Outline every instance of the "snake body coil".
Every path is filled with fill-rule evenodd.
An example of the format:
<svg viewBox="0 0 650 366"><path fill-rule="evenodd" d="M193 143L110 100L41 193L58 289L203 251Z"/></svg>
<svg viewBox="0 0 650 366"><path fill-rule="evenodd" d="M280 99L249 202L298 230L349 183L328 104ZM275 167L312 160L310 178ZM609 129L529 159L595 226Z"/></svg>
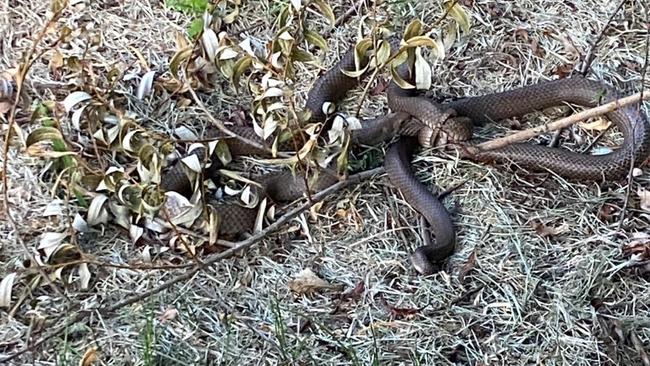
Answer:
<svg viewBox="0 0 650 366"><path fill-rule="evenodd" d="M465 126L444 123L445 118L454 114L467 117L477 124L518 116L567 102L590 107L616 99L616 92L604 84L578 77L540 83L504 92L462 99L448 103L436 104L392 83L388 90L388 100L392 113L365 122L363 128L352 132L352 143L373 144L389 140L397 135L417 135L419 127L412 129L413 121L406 123L411 116L428 126L437 126L448 131ZM559 149L525 143L511 145L495 150L483 151L468 158L484 162L511 162L531 170L549 170L568 179L607 181L622 178L630 168L632 158L637 165L646 159L650 150L650 131L646 116L629 105L606 115L620 130L624 137L623 146L609 154L597 156L581 154ZM435 245L418 248L411 258L420 273L431 273L438 269L438 264L452 253L455 245L453 225L445 208L416 178L410 169L410 160L415 148L415 140L403 137L390 147L385 158L385 166L391 182L398 187L408 202L427 219L436 237ZM351 48L336 65L320 77L309 92L306 107L311 111L311 121L323 122L326 117L321 108L325 102L337 102L360 81L344 74L341 69L354 70L354 48ZM301 197L306 188L302 179L286 172L254 178L262 185L263 192L276 202L291 201ZM223 218L219 233L233 234L251 230L258 210L227 203L212 202L213 206ZM184 193L191 192L189 181L178 163L164 175L161 188ZM259 151L230 138L228 144L233 155L251 154L266 155L265 151ZM250 128L233 128L235 132L261 144L268 145ZM334 175L322 174L314 190L322 189L337 181ZM226 137L220 131L210 133L211 138ZM398 44L393 40L390 47L395 51ZM405 69L401 67L399 72L404 76Z"/></svg>

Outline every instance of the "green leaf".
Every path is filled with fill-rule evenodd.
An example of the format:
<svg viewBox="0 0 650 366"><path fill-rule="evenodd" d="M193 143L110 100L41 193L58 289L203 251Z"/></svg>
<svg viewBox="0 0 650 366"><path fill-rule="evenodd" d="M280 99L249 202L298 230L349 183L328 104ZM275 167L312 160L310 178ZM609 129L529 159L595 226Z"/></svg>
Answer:
<svg viewBox="0 0 650 366"><path fill-rule="evenodd" d="M410 47L415 47L422 46L435 48L437 45L435 41L429 37L427 36L416 36L407 40L407 46Z"/></svg>
<svg viewBox="0 0 650 366"><path fill-rule="evenodd" d="M377 51L377 64L382 65L386 63L390 57L391 51L390 46L388 42L384 40L381 40L380 43L379 47Z"/></svg>
<svg viewBox="0 0 650 366"><path fill-rule="evenodd" d="M60 131L53 127L41 127L31 132L28 136L26 140L26 148L36 143L44 141L48 141L61 140L63 137Z"/></svg>
<svg viewBox="0 0 650 366"><path fill-rule="evenodd" d="M350 77L355 78L362 76L368 69L370 65L368 63L365 67L359 70L355 70L351 71L352 70L347 70L341 69L341 72L346 75Z"/></svg>
<svg viewBox="0 0 650 366"><path fill-rule="evenodd" d="M188 34L191 39L196 39L201 33L204 27L204 22L202 17L196 17L190 24L187 30Z"/></svg>
<svg viewBox="0 0 650 366"><path fill-rule="evenodd" d="M284 27L288 26L291 20L291 13L290 6L288 3L287 5L283 7L277 19L278 24L278 28L284 28Z"/></svg>
<svg viewBox="0 0 650 366"><path fill-rule="evenodd" d="M208 8L209 0L166 0L165 3L169 8L176 10L183 13L190 14L198 15L204 13Z"/></svg>
<svg viewBox="0 0 650 366"><path fill-rule="evenodd" d="M232 82L235 88L238 88L240 78L243 73L249 68L253 61L250 56L246 55L235 63L233 67Z"/></svg>
<svg viewBox="0 0 650 366"><path fill-rule="evenodd" d="M315 58L312 54L297 47L294 47L291 54L291 58L294 62L295 61L307 63L314 62Z"/></svg>
<svg viewBox="0 0 650 366"><path fill-rule="evenodd" d="M193 51L191 46L188 46L176 52L172 57L170 61L170 70L173 76L177 79L179 79L179 71L181 64L188 59L189 59Z"/></svg>
<svg viewBox="0 0 650 366"><path fill-rule="evenodd" d="M406 46L409 48L424 47L428 47L432 49L435 53L436 57L440 58L444 57L445 53L444 45L437 41L427 36L417 36L409 39Z"/></svg>
<svg viewBox="0 0 650 366"><path fill-rule="evenodd" d="M306 30L308 31L305 31L304 36L307 42L319 48L325 52L326 52L330 49L329 48L326 41L321 35L316 32L310 30Z"/></svg>
<svg viewBox="0 0 650 366"><path fill-rule="evenodd" d="M355 65L357 70L359 70L363 67L365 69L362 65L366 65L366 53L372 46L372 40L369 38L364 38L357 42L355 46Z"/></svg>
<svg viewBox="0 0 650 366"><path fill-rule="evenodd" d="M323 0L314 0L313 3L319 10L322 15L328 20L331 26L334 26L336 21L334 14L329 4Z"/></svg>
<svg viewBox="0 0 650 366"><path fill-rule="evenodd" d="M215 148L215 152L217 156L221 162L224 166L228 165L232 160L232 158L228 145L225 141L221 140L219 140Z"/></svg>

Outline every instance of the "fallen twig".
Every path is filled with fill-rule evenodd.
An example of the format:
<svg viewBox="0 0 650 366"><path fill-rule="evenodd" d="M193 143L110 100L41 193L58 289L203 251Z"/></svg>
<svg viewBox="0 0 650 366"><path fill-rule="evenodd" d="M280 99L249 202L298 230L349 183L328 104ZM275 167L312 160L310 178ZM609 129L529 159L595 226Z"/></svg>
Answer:
<svg viewBox="0 0 650 366"><path fill-rule="evenodd" d="M595 54L594 50L598 44L602 39L606 30L610 25L616 15L620 10L624 4L625 4L626 0L622 0L617 7L611 15L607 22L603 28L600 32L597 38L591 46L586 55L580 73L582 76L586 76L590 68L592 62L594 58Z"/></svg>
<svg viewBox="0 0 650 366"><path fill-rule="evenodd" d="M568 127L576 123L584 120L611 112L621 107L627 106L640 101L650 99L650 92L645 91L604 104L575 114L550 123L528 129L503 137L469 147L469 149L486 150L492 150L504 147L511 144L529 139L544 133L551 132L559 129Z"/></svg>

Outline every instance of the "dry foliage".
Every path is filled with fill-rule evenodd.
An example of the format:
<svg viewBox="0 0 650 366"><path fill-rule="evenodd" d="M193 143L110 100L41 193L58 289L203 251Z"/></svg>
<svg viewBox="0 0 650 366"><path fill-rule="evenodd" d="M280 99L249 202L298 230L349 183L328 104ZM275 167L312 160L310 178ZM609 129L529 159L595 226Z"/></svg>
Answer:
<svg viewBox="0 0 650 366"><path fill-rule="evenodd" d="M571 73L580 62L616 7L595 1L535 2L446 1L441 3L305 1L178 0L163 2L18 1L0 8L1 40L0 110L3 141L9 141L3 189L15 228L5 216L0 225L0 359L23 349L75 313L104 306L148 290L209 254L223 250L213 233L218 221L201 203L205 194L198 183L191 199L159 192L160 172L173 160L181 158L193 178L206 163L187 153L202 148L233 168L223 172L224 188L208 190L246 204L258 203L243 172L312 163L359 170L377 164L385 146L350 150L344 125L320 140L321 125L305 123L304 96L321 71L330 67L350 45L373 59L362 72L373 75L340 106L327 106L360 119L386 112L383 89L401 58L392 60L377 37L393 29L404 30L405 47L414 49L418 71L417 88L430 89L436 98L484 94ZM382 176L338 193L271 236L258 247L198 272L191 280L111 313L98 312L10 362L17 364L63 362L84 364L181 363L355 364L417 362L424 364L647 364L650 341L650 294L647 290L650 268L648 170L636 169L628 205L626 182L614 182L598 187L519 170L477 165L435 150L421 152L415 163L421 178L432 186L451 187L468 182L445 198L457 224L459 243L447 271L427 278L418 277L407 262L408 254L422 243L417 217ZM596 49L593 75L627 92L639 91L645 52L645 15L640 1L624 5ZM232 159L225 143L201 139L207 127L250 124L277 143L300 128L313 137L291 155L268 161ZM597 119L567 129L560 135L565 148L577 150L600 138L600 145L591 152L607 151L620 139L605 120ZM480 128L476 138L492 138L505 132L504 124ZM160 216L161 209L170 203L182 208L171 217ZM529 125L526 119L511 125Z"/></svg>

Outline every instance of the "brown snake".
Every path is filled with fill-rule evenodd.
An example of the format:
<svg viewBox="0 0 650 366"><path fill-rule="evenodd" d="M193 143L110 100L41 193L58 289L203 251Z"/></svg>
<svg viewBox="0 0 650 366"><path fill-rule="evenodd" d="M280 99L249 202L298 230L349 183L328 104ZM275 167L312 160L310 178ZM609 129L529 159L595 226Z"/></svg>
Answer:
<svg viewBox="0 0 650 366"><path fill-rule="evenodd" d="M417 248L411 258L419 273L428 274L438 271L442 262L454 252L455 234L448 212L438 199L415 176L410 168L410 160L417 143L413 135L426 140L421 122L429 126L439 127L455 141L456 129L460 129L460 139L470 138L467 124L459 123L462 119L453 116L466 117L474 124L500 120L567 103L593 107L617 98L616 91L602 83L578 77L539 83L508 91L437 104L397 85L393 81L388 90L388 105L394 112L365 122L361 130L352 130L352 143L371 145L402 135L388 150L385 157L385 168L390 181L401 191L407 202L426 218L435 236L435 244ZM635 107L627 106L606 114L625 137L622 146L609 154L594 156L528 143L520 143L493 150L463 155L472 160L489 163L514 163L523 168L538 171L550 171L569 179L599 181L616 180L626 175L633 159L635 165L643 162L650 152L650 131L646 116ZM325 102L337 102L351 89L358 85L359 80L345 75L339 69L354 70L354 48L350 48L340 61L318 79L308 94L306 107L311 113L311 121L322 122L328 118L321 109ZM253 178L263 186L262 192L275 202L293 201L303 196L306 190L304 180L286 171ZM210 203L222 218L219 230L220 234L235 234L251 230L256 219L257 209L216 201ZM161 187L167 191L173 190L186 195L191 193L190 183L179 163L163 175ZM231 155L267 155L267 153L250 147L235 139L227 139ZM315 184L309 187L311 191L318 191L336 182L338 178L333 174L321 174ZM268 145L249 127L237 127L230 130L264 145ZM399 69L400 76L408 80L412 80L405 62ZM224 134L219 131L212 131L209 138L224 138ZM394 39L390 41L392 50L396 51L398 43ZM219 159L213 159L213 168L217 167Z"/></svg>

